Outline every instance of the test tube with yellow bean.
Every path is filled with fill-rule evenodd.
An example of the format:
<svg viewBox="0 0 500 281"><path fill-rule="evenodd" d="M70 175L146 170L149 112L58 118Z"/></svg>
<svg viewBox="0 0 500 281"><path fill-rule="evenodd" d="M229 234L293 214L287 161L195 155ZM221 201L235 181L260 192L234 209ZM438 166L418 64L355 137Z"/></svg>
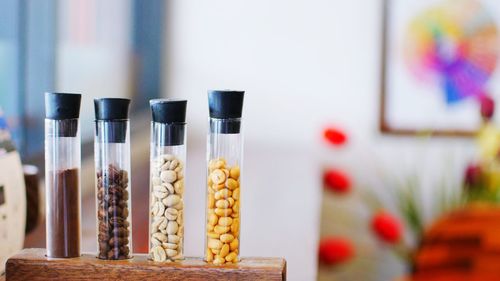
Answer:
<svg viewBox="0 0 500 281"><path fill-rule="evenodd" d="M209 123L210 130L208 136L207 206L206 217L206 227L205 260L216 265L229 264L238 262L240 249L240 194L241 186L240 175L242 160L242 148L241 119L244 91L210 91L208 95L210 116Z"/></svg>

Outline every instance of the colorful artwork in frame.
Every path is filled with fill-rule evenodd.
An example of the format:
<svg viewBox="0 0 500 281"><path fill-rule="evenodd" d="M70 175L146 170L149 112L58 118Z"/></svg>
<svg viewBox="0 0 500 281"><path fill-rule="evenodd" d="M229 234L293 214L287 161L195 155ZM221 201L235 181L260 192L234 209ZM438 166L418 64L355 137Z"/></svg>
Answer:
<svg viewBox="0 0 500 281"><path fill-rule="evenodd" d="M381 97L380 105L380 129L383 133L405 135L424 133L448 136L469 136L474 134L481 124L481 117L478 109L480 100L486 96L494 97L500 95L500 72L498 62L500 50L500 2L493 0L384 0Z"/></svg>

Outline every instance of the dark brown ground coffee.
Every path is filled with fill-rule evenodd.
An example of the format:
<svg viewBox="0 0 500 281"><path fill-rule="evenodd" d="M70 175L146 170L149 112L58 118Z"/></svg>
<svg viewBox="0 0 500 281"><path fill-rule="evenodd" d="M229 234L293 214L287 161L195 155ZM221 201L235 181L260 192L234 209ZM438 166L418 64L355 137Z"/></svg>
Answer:
<svg viewBox="0 0 500 281"><path fill-rule="evenodd" d="M47 205L47 256L57 258L67 258L80 256L80 241L81 236L80 227L81 223L80 210L80 198L79 173L79 169L68 169L59 171L51 172L47 181L47 188L52 189L48 192Z"/></svg>

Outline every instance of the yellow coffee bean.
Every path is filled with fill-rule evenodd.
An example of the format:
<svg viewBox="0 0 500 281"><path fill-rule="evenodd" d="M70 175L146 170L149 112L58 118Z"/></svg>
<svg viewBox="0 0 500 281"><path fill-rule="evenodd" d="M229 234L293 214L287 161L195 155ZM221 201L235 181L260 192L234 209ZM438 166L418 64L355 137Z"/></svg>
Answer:
<svg viewBox="0 0 500 281"><path fill-rule="evenodd" d="M221 158L215 161L215 168L220 169L224 168L226 164L226 163L225 159Z"/></svg>
<svg viewBox="0 0 500 281"><path fill-rule="evenodd" d="M207 242L206 261L218 265L237 262L239 243L238 239L235 239L239 233L239 202L240 192L239 186L240 170L239 166L234 166L230 168L226 163L224 158L210 160L208 169L209 173L207 184L208 193L207 202L208 209L207 212Z"/></svg>
<svg viewBox="0 0 500 281"><path fill-rule="evenodd" d="M221 217L220 219L219 217L218 223L219 225L224 226L231 226L233 222L233 219L230 217Z"/></svg>
<svg viewBox="0 0 500 281"><path fill-rule="evenodd" d="M208 217L208 223L212 225L216 225L218 221L218 216L215 214L210 214Z"/></svg>
<svg viewBox="0 0 500 281"><path fill-rule="evenodd" d="M208 188L208 193L211 194L215 194L216 191L210 186Z"/></svg>
<svg viewBox="0 0 500 281"><path fill-rule="evenodd" d="M233 251L238 250L239 245L239 241L236 237L230 244L230 250Z"/></svg>
<svg viewBox="0 0 500 281"><path fill-rule="evenodd" d="M235 166L231 168L230 173L230 177L236 180L239 179L240 174L240 170L239 166Z"/></svg>
<svg viewBox="0 0 500 281"><path fill-rule="evenodd" d="M220 237L220 241L224 243L229 243L233 241L234 240L234 236L231 234L222 234Z"/></svg>
<svg viewBox="0 0 500 281"><path fill-rule="evenodd" d="M236 261L237 257L237 254L234 252L232 252L228 254L225 258L225 260L229 262L232 261Z"/></svg>
<svg viewBox="0 0 500 281"><path fill-rule="evenodd" d="M239 218L234 218L232 223L231 226L231 232L235 235L237 236L239 232L240 225L239 220Z"/></svg>
<svg viewBox="0 0 500 281"><path fill-rule="evenodd" d="M230 197L226 199L229 203L229 207L232 207L234 204L235 200L231 197Z"/></svg>
<svg viewBox="0 0 500 281"><path fill-rule="evenodd" d="M205 260L208 262L212 262L214 260L214 256L210 249L208 248L206 251L206 255Z"/></svg>
<svg viewBox="0 0 500 281"><path fill-rule="evenodd" d="M226 179L226 175L225 174L222 170L218 169L215 169L210 175L210 177L211 179L214 184L219 184L224 183Z"/></svg>
<svg viewBox="0 0 500 281"><path fill-rule="evenodd" d="M239 185L237 181L231 178L230 178L226 180L225 185L227 187L231 190L232 190L236 189Z"/></svg>
<svg viewBox="0 0 500 281"><path fill-rule="evenodd" d="M230 251L230 247L229 244L224 244L221 249L219 255L220 256L223 258L227 256L227 253L228 255Z"/></svg>
<svg viewBox="0 0 500 281"><path fill-rule="evenodd" d="M210 232L214 230L214 225L211 224L207 224L206 228L208 232Z"/></svg>
<svg viewBox="0 0 500 281"><path fill-rule="evenodd" d="M208 239L208 247L212 249L219 249L221 248L223 244L220 240L214 239Z"/></svg>
<svg viewBox="0 0 500 281"><path fill-rule="evenodd" d="M217 200L221 199L225 199L231 196L232 194L233 193L229 190L225 188L221 190L220 190L215 193L215 199Z"/></svg>
<svg viewBox="0 0 500 281"><path fill-rule="evenodd" d="M222 217L223 216L228 216L232 214L233 210L231 209L224 209L216 208L215 210L215 214Z"/></svg>
<svg viewBox="0 0 500 281"><path fill-rule="evenodd" d="M220 234L213 232L208 232L207 235L208 237L214 239L218 239L220 238Z"/></svg>
<svg viewBox="0 0 500 281"><path fill-rule="evenodd" d="M215 159L213 159L209 161L208 165L209 169L210 169L214 170L215 168L215 164L217 160Z"/></svg>
<svg viewBox="0 0 500 281"><path fill-rule="evenodd" d="M221 265L225 263L225 259L220 257L221 256L218 256L214 259L213 264L216 265Z"/></svg>
<svg viewBox="0 0 500 281"><path fill-rule="evenodd" d="M219 184L214 184L212 185L212 189L216 192L224 188L225 188L225 184L223 183Z"/></svg>
<svg viewBox="0 0 500 281"><path fill-rule="evenodd" d="M233 205L232 209L234 213L239 213L240 206L239 201L235 201L235 203Z"/></svg>
<svg viewBox="0 0 500 281"><path fill-rule="evenodd" d="M238 200L239 200L240 196L240 188L236 188L232 193L232 195L233 199Z"/></svg>
<svg viewBox="0 0 500 281"><path fill-rule="evenodd" d="M214 227L214 232L218 234L222 234L227 233L230 229L230 227L228 226L222 226L218 225Z"/></svg>
<svg viewBox="0 0 500 281"><path fill-rule="evenodd" d="M217 208L226 209L228 208L230 204L227 200L223 199L221 199L216 202L216 206Z"/></svg>
<svg viewBox="0 0 500 281"><path fill-rule="evenodd" d="M209 193L208 198L208 208L214 208L215 206L215 198L213 193Z"/></svg>

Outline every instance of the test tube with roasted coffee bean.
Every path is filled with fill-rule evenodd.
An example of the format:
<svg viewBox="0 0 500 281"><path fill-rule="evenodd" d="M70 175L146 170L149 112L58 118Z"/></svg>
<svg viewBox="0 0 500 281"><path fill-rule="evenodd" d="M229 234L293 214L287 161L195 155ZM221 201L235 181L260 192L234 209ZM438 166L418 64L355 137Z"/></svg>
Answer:
<svg viewBox="0 0 500 281"><path fill-rule="evenodd" d="M80 256L81 224L80 181L81 159L81 149L79 125L79 117L81 98L81 94L55 93L45 93L46 116L45 123L45 168L46 190L46 238L47 256L53 258L70 258Z"/></svg>
<svg viewBox="0 0 500 281"><path fill-rule="evenodd" d="M241 121L244 93L243 91L209 91L208 95L209 107L209 129L207 151L208 164L207 181L207 203L206 219L205 260L216 265L235 263L239 261L240 237L240 171L242 163L242 149L243 139L241 131Z"/></svg>
<svg viewBox="0 0 500 281"><path fill-rule="evenodd" d="M96 179L96 197L98 252L98 258L109 260L118 260L131 258L132 240L130 185L130 144L129 121L128 116L130 100L118 98L103 98L94 100L95 112L95 157Z"/></svg>
<svg viewBox="0 0 500 281"><path fill-rule="evenodd" d="M172 100L158 99L150 101L151 111L152 109L150 160L150 210L149 245L150 258L154 261L165 262L183 259L184 213L184 203L183 198L185 182L184 178L186 159L186 125L185 120L187 100Z"/></svg>

